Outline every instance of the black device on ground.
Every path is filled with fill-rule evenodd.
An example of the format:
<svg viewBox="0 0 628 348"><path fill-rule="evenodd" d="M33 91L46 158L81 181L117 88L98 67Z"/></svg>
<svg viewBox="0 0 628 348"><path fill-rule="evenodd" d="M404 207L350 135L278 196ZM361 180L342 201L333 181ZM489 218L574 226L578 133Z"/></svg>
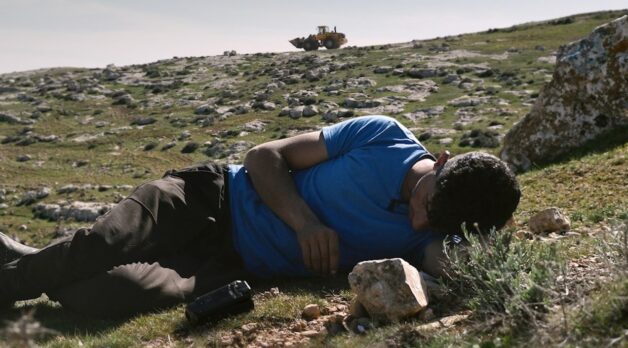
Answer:
<svg viewBox="0 0 628 348"><path fill-rule="evenodd" d="M193 324L198 324L203 322L219 320L228 316L243 313L251 310L255 307L252 299L250 285L245 281L237 280L231 283L207 293L197 298L186 306L185 315L189 322Z"/></svg>

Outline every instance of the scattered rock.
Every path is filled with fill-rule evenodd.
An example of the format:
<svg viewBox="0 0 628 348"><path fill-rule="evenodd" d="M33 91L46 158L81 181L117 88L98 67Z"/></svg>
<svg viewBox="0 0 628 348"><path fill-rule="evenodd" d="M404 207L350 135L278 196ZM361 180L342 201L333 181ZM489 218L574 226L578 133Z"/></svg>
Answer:
<svg viewBox="0 0 628 348"><path fill-rule="evenodd" d="M122 105L131 106L135 104L135 100L134 99L130 94L122 94L113 98L113 105Z"/></svg>
<svg viewBox="0 0 628 348"><path fill-rule="evenodd" d="M195 109L194 113L198 115L208 115L216 112L216 107L212 105L206 104L200 106Z"/></svg>
<svg viewBox="0 0 628 348"><path fill-rule="evenodd" d="M474 106L478 105L482 103L482 100L477 97L463 96L449 101L448 104L453 106L456 107L463 107Z"/></svg>
<svg viewBox="0 0 628 348"><path fill-rule="evenodd" d="M373 318L395 321L417 314L428 305L427 287L418 270L402 259L396 258L360 262L354 268L348 277L352 291L356 293L358 301L362 304Z"/></svg>
<svg viewBox="0 0 628 348"><path fill-rule="evenodd" d="M107 185L101 184L102 185L98 185L97 190L97 191L102 192L108 191L108 190L112 189L112 187L111 185Z"/></svg>
<svg viewBox="0 0 628 348"><path fill-rule="evenodd" d="M466 313L458 314L440 318L436 320L426 324L419 325L415 329L420 332L427 332L434 331L440 329L444 329L452 327L458 323L462 322L468 318L470 314Z"/></svg>
<svg viewBox="0 0 628 348"><path fill-rule="evenodd" d="M161 151L166 151L176 146L176 142L168 142L170 143L166 143L161 149Z"/></svg>
<svg viewBox="0 0 628 348"><path fill-rule="evenodd" d="M528 224L531 231L536 234L555 232L564 232L570 230L570 219L565 215L556 207L552 207L539 212L531 217Z"/></svg>
<svg viewBox="0 0 628 348"><path fill-rule="evenodd" d="M40 188L36 191L28 191L24 193L17 203L16 206L28 205L32 204L37 201L47 197L50 193L50 188L46 187L41 187L43 188Z"/></svg>
<svg viewBox="0 0 628 348"><path fill-rule="evenodd" d="M247 123L243 126L243 130L247 131L248 132L260 133L264 131L266 126L267 122L262 120L257 119Z"/></svg>
<svg viewBox="0 0 628 348"><path fill-rule="evenodd" d="M351 110L340 108L341 109L337 109L329 110L322 115L322 119L329 122L334 122L339 118L347 117L351 117L354 116L354 112Z"/></svg>
<svg viewBox="0 0 628 348"><path fill-rule="evenodd" d="M586 38L560 48L552 81L546 85L534 104L532 111L519 122L506 134L500 156L515 169L521 171L529 169L533 163L548 163L608 131L628 124L627 104L628 86L628 65L626 61L626 32L628 32L628 15L597 28Z"/></svg>
<svg viewBox="0 0 628 348"><path fill-rule="evenodd" d="M298 106L291 109L290 108L289 114L290 118L295 119L297 119L303 116L303 113L305 106Z"/></svg>
<svg viewBox="0 0 628 348"><path fill-rule="evenodd" d="M177 139L180 141L182 141L190 138L191 136L191 132L189 130L185 130L181 132Z"/></svg>
<svg viewBox="0 0 628 348"><path fill-rule="evenodd" d="M97 218L107 212L115 206L115 204L76 201L71 203L65 202L61 202L57 204L37 204L33 209L35 216L39 218L55 221L62 219L66 220L71 219L76 221L89 222L96 221Z"/></svg>
<svg viewBox="0 0 628 348"><path fill-rule="evenodd" d="M0 112L0 122L5 122L11 124L31 124L35 122L34 120L24 120L19 117L6 113Z"/></svg>
<svg viewBox="0 0 628 348"><path fill-rule="evenodd" d="M189 142L185 144L185 146L181 149L181 153L192 153L196 151L199 147L200 146L198 143L194 142Z"/></svg>
<svg viewBox="0 0 628 348"><path fill-rule="evenodd" d="M312 105L307 105L303 108L302 112L302 116L305 117L311 117L318 114L319 111L318 110L316 106Z"/></svg>
<svg viewBox="0 0 628 348"><path fill-rule="evenodd" d="M152 124L158 121L155 118L151 117L137 117L139 118L135 118L131 123L131 125L143 126Z"/></svg>
<svg viewBox="0 0 628 348"><path fill-rule="evenodd" d="M309 321L314 320L319 318L321 314L321 311L319 305L315 304L310 304L306 306L305 306L302 312L302 316L305 320Z"/></svg>
<svg viewBox="0 0 628 348"><path fill-rule="evenodd" d="M413 78L426 78L433 77L438 75L438 71L436 69L426 68L411 68L406 71L406 75Z"/></svg>
<svg viewBox="0 0 628 348"><path fill-rule="evenodd" d="M459 146L464 147L469 146L477 148L479 147L490 148L494 148L499 146L500 140L499 133L493 130L483 130L475 129L464 133L459 143Z"/></svg>
<svg viewBox="0 0 628 348"><path fill-rule="evenodd" d="M16 157L16 161L19 162L24 162L28 161L32 159L32 156L27 154L22 154L24 155L19 155Z"/></svg>
<svg viewBox="0 0 628 348"><path fill-rule="evenodd" d="M69 185L65 185L57 189L57 193L62 194L67 194L75 192L79 190L79 187L75 185L71 184L67 184Z"/></svg>
<svg viewBox="0 0 628 348"><path fill-rule="evenodd" d="M72 163L72 166L76 168L83 167L89 164L89 160L77 160Z"/></svg>
<svg viewBox="0 0 628 348"><path fill-rule="evenodd" d="M393 71L393 67L389 66L379 66L374 69L373 72L377 74L387 74Z"/></svg>

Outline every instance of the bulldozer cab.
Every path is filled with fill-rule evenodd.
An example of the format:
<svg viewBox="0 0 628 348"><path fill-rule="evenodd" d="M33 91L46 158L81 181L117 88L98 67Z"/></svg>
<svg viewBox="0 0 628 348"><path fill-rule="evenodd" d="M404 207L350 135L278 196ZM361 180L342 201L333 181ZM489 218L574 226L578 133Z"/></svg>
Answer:
<svg viewBox="0 0 628 348"><path fill-rule="evenodd" d="M329 30L328 26L318 26L318 34L321 35L319 34L324 34L329 32Z"/></svg>

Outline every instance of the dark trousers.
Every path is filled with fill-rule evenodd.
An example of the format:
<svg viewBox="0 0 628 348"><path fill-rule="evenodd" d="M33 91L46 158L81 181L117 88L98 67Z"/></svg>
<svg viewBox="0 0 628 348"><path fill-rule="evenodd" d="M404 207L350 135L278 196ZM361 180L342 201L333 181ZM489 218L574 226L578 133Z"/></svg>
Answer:
<svg viewBox="0 0 628 348"><path fill-rule="evenodd" d="M233 248L227 190L226 168L214 165L203 165L181 171L171 171L162 178L140 185L130 196L123 200L89 229L80 229L72 236L0 267L0 302L35 298L45 292L50 298L75 311L91 315L108 317L128 315L170 306L196 297L233 280L248 276L245 272L240 258Z"/></svg>

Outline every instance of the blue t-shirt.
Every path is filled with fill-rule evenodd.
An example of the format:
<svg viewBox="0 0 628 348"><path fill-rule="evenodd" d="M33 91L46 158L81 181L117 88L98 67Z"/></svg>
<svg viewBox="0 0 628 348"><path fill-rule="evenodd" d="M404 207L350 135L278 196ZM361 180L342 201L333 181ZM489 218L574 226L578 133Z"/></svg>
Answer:
<svg viewBox="0 0 628 348"><path fill-rule="evenodd" d="M417 161L426 157L433 158L410 131L396 120L385 116L365 116L351 119L322 129L329 159L307 169L292 172L299 193L322 222L337 232L339 238L340 270L350 270L357 262L373 259L401 257L414 264L420 263L424 247L435 238L431 231L413 231L409 220L407 204L400 202L401 187L408 171ZM261 277L310 275L303 263L301 250L294 231L274 214L262 201L255 190L244 167L233 165L229 168L230 203L234 233L234 245L249 271Z"/></svg>

